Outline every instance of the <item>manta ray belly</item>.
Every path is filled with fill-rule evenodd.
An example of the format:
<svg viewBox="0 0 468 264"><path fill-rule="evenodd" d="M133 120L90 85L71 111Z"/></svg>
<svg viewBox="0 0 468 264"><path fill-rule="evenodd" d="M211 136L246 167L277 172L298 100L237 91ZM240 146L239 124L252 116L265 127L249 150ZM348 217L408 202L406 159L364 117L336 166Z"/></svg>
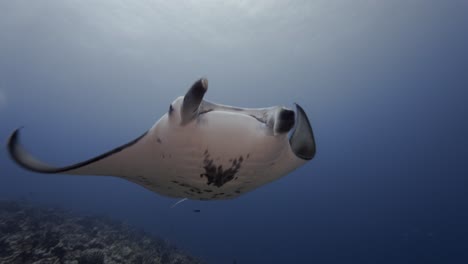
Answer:
<svg viewBox="0 0 468 264"><path fill-rule="evenodd" d="M182 127L170 127L167 117L162 119L150 132L156 139L157 145L154 149L154 169L143 173L151 184L139 183L151 190L167 196L205 200L233 198L281 176L281 170L275 171L274 166L289 148L287 136L279 136L267 135L265 125L246 115L214 111L200 116L199 120Z"/></svg>

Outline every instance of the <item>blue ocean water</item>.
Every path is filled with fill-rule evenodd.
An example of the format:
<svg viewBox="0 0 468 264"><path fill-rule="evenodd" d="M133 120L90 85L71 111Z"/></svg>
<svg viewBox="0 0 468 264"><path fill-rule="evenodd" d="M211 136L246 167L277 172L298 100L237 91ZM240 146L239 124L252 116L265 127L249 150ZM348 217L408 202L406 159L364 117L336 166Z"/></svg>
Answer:
<svg viewBox="0 0 468 264"><path fill-rule="evenodd" d="M134 138L153 125L176 97L182 95L196 79L206 76L211 84L205 99L224 104L247 107L300 104L309 115L317 142L317 154L313 160L287 176L234 200L201 202L188 201L170 209L175 200L152 193L137 185L112 177L42 175L22 170L9 159L4 143L0 155L0 199L26 199L38 205L57 206L88 214L107 215L156 234L210 263L373 263L464 263L468 261L468 164L467 90L468 86L468 5L466 1L354 1L350 2L312 1L229 1L219 2L109 1L103 0L88 2L48 0L39 2L21 1L0 1L0 139L5 143L13 129L23 126L23 143L32 153L53 164L70 164L99 154Z"/></svg>

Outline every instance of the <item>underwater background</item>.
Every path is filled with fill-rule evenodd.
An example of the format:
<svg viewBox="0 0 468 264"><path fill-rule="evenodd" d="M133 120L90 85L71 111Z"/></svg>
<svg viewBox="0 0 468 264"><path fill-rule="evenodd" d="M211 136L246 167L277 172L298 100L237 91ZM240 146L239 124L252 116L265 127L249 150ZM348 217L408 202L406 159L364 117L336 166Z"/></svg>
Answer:
<svg viewBox="0 0 468 264"><path fill-rule="evenodd" d="M439 1L410 0L384 1L244 1L74 0L12 1L0 0L0 200L26 201L37 206L62 208L86 215L101 215L122 221L172 242L192 255L213 263L468 263L468 15L468 1L459 0ZM242 107L292 106L295 101L305 109L313 127L317 144L317 153L314 159L285 177L233 200L200 202L188 200L171 209L176 200L155 194L135 184L113 177L42 175L23 170L9 159L5 145L11 132L22 125L22 142L33 154L53 164L66 165L97 155L129 141L148 129L167 111L170 103L201 76L210 79L206 100Z"/></svg>

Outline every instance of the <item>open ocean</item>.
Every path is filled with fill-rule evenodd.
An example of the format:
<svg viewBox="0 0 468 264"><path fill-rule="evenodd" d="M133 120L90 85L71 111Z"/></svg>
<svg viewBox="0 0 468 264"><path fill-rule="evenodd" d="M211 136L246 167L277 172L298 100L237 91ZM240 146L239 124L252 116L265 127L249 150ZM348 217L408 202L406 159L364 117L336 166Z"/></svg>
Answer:
<svg viewBox="0 0 468 264"><path fill-rule="evenodd" d="M64 210L74 215L110 219L145 232L142 236L153 236L167 253L160 263L166 263L179 252L163 243L168 243L187 254L209 264L358 263L402 264L407 263L468 263L468 1L459 0L333 1L251 1L71 0L15 1L0 0L0 210L0 259L15 250L24 253L22 263L32 263L29 249L6 239L16 232L26 239L38 220L49 212L61 223L75 222L77 232L91 236L117 225L117 235L122 231L120 224L105 226L98 220L70 220L54 210ZM54 175L44 175L23 170L10 159L6 146L9 135L18 127L22 127L22 141L30 152L51 164L66 165L95 156L131 140L150 128L163 115L176 97L184 95L192 83L202 77L208 78L210 87L204 99L223 104L252 108L299 103L307 113L314 131L317 147L315 158L290 174L235 199L220 201L186 201L171 209L176 200L159 195L133 183L114 177ZM119 242L122 263L137 259L135 248L126 249L125 242ZM107 254L86 252L111 264L107 244L99 248ZM56 244L67 234L60 231L48 240ZM18 204L46 211L20 211ZM128 241L144 241L140 237L129 235ZM153 244L135 244L139 250ZM86 263L84 257L77 257L78 263Z"/></svg>

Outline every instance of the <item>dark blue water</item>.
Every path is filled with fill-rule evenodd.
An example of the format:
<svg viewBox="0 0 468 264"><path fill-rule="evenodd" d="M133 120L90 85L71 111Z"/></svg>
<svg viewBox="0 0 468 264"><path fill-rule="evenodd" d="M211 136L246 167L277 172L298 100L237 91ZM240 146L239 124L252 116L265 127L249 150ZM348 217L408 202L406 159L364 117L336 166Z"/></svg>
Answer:
<svg viewBox="0 0 468 264"><path fill-rule="evenodd" d="M68 164L96 155L132 139L150 127L166 111L170 102L185 91L198 77L207 76L211 84L206 99L220 103L249 107L301 104L308 114L314 130L318 148L315 159L283 178L234 200L207 202L186 201L175 208L169 208L176 200L162 197L134 184L116 178L34 174L22 170L10 160L3 145L0 155L0 199L27 199L36 204L65 207L82 213L105 214L157 234L211 263L290 263L468 263L468 149L467 97L468 93L468 4L464 1L396 1L374 4L356 1L348 4L291 1L281 4L268 2L175 4L161 2L97 1L94 5L50 0L35 3L1 1L0 7L0 137L4 143L15 128L23 125L23 142L31 152L54 164Z"/></svg>

